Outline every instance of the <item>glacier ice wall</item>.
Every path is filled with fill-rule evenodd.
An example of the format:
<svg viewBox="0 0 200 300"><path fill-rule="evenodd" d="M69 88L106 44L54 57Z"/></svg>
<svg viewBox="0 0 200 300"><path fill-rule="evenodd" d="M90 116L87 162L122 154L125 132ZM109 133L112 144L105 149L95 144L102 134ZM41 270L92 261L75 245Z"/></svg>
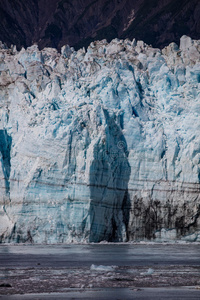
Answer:
<svg viewBox="0 0 200 300"><path fill-rule="evenodd" d="M55 49L47 48L40 51L36 45L17 52L14 46L9 50L1 43L0 50L0 230L1 242L30 242L41 243L82 242L149 240L177 240L200 241L200 74L200 42L183 36L180 42L180 47L173 43L162 50L152 48L141 41L115 40L108 44L105 40L91 43L87 50L83 48L76 52L68 46L63 47L60 54Z"/></svg>

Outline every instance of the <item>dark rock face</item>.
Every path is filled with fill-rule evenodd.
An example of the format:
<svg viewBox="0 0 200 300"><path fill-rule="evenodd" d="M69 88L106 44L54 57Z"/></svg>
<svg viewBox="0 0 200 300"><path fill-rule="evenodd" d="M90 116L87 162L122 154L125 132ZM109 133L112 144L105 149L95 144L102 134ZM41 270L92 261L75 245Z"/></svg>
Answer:
<svg viewBox="0 0 200 300"><path fill-rule="evenodd" d="M0 0L0 40L7 43L7 45L16 44L18 48L29 46L34 43L38 43L39 47L42 48L47 46L59 48L65 44L73 46L77 49L83 46L87 47L91 41L105 38L109 41L116 37L121 38L136 38L161 48L173 41L178 42L180 37L184 34L191 36L194 39L200 39L200 4L199 0L165 0L161 1L135 0L88 0L84 1L80 0L31 0L27 1L23 0Z"/></svg>

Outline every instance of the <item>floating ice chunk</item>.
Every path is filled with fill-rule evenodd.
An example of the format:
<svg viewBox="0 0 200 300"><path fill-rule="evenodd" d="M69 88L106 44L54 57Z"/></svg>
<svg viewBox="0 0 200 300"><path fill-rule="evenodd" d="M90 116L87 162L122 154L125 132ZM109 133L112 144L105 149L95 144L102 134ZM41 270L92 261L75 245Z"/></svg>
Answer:
<svg viewBox="0 0 200 300"><path fill-rule="evenodd" d="M147 272L145 272L139 273L142 275L152 275L154 272L155 271L151 268L149 268Z"/></svg>
<svg viewBox="0 0 200 300"><path fill-rule="evenodd" d="M116 268L116 266L110 266L98 265L100 266L92 264L90 268L90 270L94 271L107 272L114 271Z"/></svg>
<svg viewBox="0 0 200 300"><path fill-rule="evenodd" d="M107 243L109 242L104 240L99 243L101 244L109 244Z"/></svg>

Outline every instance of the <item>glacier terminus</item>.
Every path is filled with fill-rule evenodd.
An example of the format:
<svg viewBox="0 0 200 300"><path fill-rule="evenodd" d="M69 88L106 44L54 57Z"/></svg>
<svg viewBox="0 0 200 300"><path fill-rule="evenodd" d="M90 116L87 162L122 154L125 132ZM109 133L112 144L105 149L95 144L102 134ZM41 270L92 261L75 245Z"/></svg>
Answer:
<svg viewBox="0 0 200 300"><path fill-rule="evenodd" d="M180 41L180 46L173 43L161 50L153 48L141 41L113 39L109 44L106 40L92 42L87 50L83 48L77 51L67 46L62 47L61 53L52 48L38 49L37 45L17 51L15 46L8 48L1 42L0 47L0 239L1 243L14 242L48 243L149 241L200 241L200 42L184 35Z"/></svg>

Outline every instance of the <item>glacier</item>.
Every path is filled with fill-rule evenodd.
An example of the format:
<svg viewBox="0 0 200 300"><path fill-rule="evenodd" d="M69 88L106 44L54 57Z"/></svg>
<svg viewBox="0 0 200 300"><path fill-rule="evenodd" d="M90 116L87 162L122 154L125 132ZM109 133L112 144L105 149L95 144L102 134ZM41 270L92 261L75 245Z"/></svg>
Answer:
<svg viewBox="0 0 200 300"><path fill-rule="evenodd" d="M105 40L92 42L87 50L83 48L77 51L67 45L62 47L61 53L51 47L39 50L37 45L17 51L15 45L8 49L4 44L0 43L0 243L14 242L47 243L93 242L162 241L200 241L200 42L184 35L180 41L180 46L173 43L161 50L153 48L141 41L120 40L115 39L109 43Z"/></svg>

